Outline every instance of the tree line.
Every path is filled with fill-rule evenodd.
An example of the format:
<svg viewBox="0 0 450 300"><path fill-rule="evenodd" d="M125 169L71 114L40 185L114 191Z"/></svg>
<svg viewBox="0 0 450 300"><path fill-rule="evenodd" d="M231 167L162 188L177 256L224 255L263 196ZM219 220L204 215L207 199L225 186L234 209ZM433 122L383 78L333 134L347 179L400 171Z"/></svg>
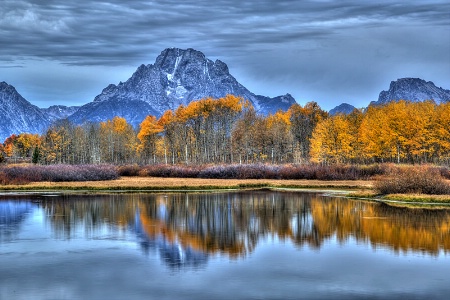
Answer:
<svg viewBox="0 0 450 300"><path fill-rule="evenodd" d="M437 105L434 101L413 102L403 100L398 102L393 102L380 106L370 106L365 110L354 110L350 115L340 115L324 120L318 124L313 133L311 140L311 160L315 162L332 163L369 163L384 162L407 163L429 163L450 164L450 102Z"/></svg>
<svg viewBox="0 0 450 300"><path fill-rule="evenodd" d="M64 119L54 124L42 135L24 133L8 137L0 147L0 157L12 159L21 157L31 159L34 163L49 164L90 164L101 163L124 164L176 164L281 163L307 163L312 162L325 164L390 162L413 163L450 163L450 103L436 105L433 101L415 103L406 101L394 102L381 106L371 106L365 110L355 110L349 115L329 116L316 102L310 102L303 106L295 104L286 112L280 111L267 116L259 115L248 101L231 95L219 99L205 98L166 112L159 118L150 115L145 118L138 128L133 128L124 118L118 117L104 122L75 125Z"/></svg>

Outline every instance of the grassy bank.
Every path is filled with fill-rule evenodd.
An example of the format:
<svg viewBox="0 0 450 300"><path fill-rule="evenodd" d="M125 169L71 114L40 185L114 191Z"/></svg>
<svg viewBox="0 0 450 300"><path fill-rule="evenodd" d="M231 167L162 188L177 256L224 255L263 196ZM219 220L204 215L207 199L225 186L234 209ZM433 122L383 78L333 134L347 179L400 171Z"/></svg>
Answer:
<svg viewBox="0 0 450 300"><path fill-rule="evenodd" d="M272 188L335 189L347 189L356 190L371 189L373 185L373 181L336 181L314 180L286 180L264 179L213 179L191 178L170 178L148 177L123 177L114 180L94 181L68 182L33 182L25 184L15 185L13 184L0 186L0 190L7 191L18 191L61 190L69 190L120 191L126 190L135 191L186 190L236 189L265 188Z"/></svg>
<svg viewBox="0 0 450 300"><path fill-rule="evenodd" d="M447 168L430 166L414 166L385 164L368 166L305 166L287 165L282 166L270 165L191 166L127 166L117 167L110 165L80 165L76 166L64 165L51 166L17 165L0 167L0 191L143 191L178 191L240 189L309 189L332 192L350 192L349 197L365 198L386 201L400 201L406 203L450 203L450 173Z"/></svg>
<svg viewBox="0 0 450 300"><path fill-rule="evenodd" d="M71 182L33 182L25 184L15 185L4 185L0 186L0 191L116 191L190 191L195 190L258 189L262 188L275 189L298 189L337 192L344 192L348 197L412 202L425 203L437 202L446 203L450 203L450 195L395 194L379 195L374 188L375 182L368 180L331 181L321 180L277 180L255 179L212 179L190 178L169 178L147 177L123 177L114 180Z"/></svg>

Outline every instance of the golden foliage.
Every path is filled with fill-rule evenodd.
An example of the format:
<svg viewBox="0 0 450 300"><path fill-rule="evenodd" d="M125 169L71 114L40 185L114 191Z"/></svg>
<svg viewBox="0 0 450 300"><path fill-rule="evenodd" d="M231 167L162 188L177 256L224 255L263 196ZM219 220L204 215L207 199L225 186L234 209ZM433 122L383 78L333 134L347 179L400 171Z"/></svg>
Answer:
<svg viewBox="0 0 450 300"><path fill-rule="evenodd" d="M320 162L380 162L389 161L414 163L443 162L450 162L450 103L444 103L437 105L432 101L418 102L403 101L391 102L382 106L370 106L363 114L355 112L347 116L339 115L320 122L315 129L311 141L311 157L313 161Z"/></svg>

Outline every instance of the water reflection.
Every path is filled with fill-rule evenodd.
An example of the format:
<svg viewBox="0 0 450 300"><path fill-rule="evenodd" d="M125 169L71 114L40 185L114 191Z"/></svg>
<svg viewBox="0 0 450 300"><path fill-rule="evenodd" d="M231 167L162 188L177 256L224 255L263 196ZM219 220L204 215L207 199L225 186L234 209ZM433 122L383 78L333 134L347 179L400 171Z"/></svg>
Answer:
<svg viewBox="0 0 450 300"><path fill-rule="evenodd" d="M411 209L390 207L384 204L326 197L314 194L287 192L262 192L247 192L200 194L125 194L103 195L69 195L54 197L37 197L38 204L27 201L11 201L11 197L3 196L0 200L0 242L6 242L11 239L11 234L17 231L26 214L35 209L41 209L56 238L71 239L82 235L87 238L127 231L135 234L144 253L156 252L170 268L200 267L206 263L211 255L227 256L233 258L244 257L253 251L261 240L271 238L292 242L299 247L307 246L318 249L333 238L344 245L350 238L360 243L369 243L375 248L385 248L397 253L413 252L437 255L442 251L447 254L450 249L450 214L448 210Z"/></svg>
<svg viewBox="0 0 450 300"><path fill-rule="evenodd" d="M4 242L8 242L14 239L14 236L19 232L21 224L25 219L28 214L32 211L35 206L29 201L0 201L0 244Z"/></svg>
<svg viewBox="0 0 450 300"><path fill-rule="evenodd" d="M135 225L133 229L137 234L140 239L140 244L144 252L147 254L151 252L157 251L160 256L167 266L172 269L181 269L187 267L196 269L207 263L208 257L208 253L195 249L188 245L184 245L177 240L170 237L170 235L166 235L164 229L167 227L161 227L156 221L154 225L146 218L142 218L141 214L137 211L135 218Z"/></svg>

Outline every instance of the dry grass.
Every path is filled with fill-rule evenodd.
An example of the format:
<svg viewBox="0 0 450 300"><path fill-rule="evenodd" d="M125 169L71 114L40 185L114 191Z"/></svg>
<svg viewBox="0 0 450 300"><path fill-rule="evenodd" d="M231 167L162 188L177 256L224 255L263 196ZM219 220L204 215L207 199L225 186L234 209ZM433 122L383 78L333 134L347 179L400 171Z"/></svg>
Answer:
<svg viewBox="0 0 450 300"><path fill-rule="evenodd" d="M374 181L361 180L337 181L311 180L279 180L257 179L211 179L189 178L169 178L147 177L122 177L116 180L98 181L70 182L36 182L20 185L0 185L0 190L7 191L46 191L50 190L71 191L135 191L192 190L233 189L258 188L290 188L326 190L343 191L350 197L363 198L376 198L379 196L374 189ZM450 202L450 195L397 194L385 195L382 199L409 202L415 202L419 204L436 203L441 203L445 204ZM401 205L401 203L388 203L395 206ZM450 180L446 181L450 184Z"/></svg>
<svg viewBox="0 0 450 300"><path fill-rule="evenodd" d="M434 195L414 194L391 194L383 196L383 199L389 200L404 201L408 202L409 201L413 202L430 203L450 203L450 195Z"/></svg>
<svg viewBox="0 0 450 300"><path fill-rule="evenodd" d="M90 190L161 190L174 189L178 190L187 189L206 189L245 188L264 187L319 188L370 188L374 185L372 181L334 181L312 180L282 180L260 179L212 179L190 178L170 178L148 177L122 177L116 180L100 181L68 182L34 182L22 185L4 185L0 186L0 190L46 190L50 189L61 190L79 190L83 189Z"/></svg>

